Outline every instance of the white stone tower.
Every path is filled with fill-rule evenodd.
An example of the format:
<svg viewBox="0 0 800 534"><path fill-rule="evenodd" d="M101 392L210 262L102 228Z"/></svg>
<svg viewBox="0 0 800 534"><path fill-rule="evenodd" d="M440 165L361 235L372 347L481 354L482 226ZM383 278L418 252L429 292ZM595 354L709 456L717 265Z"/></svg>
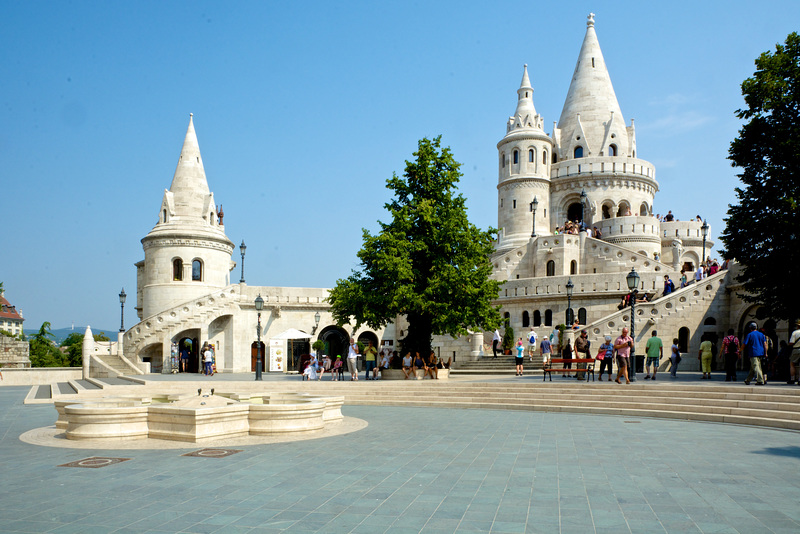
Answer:
<svg viewBox="0 0 800 534"><path fill-rule="evenodd" d="M182 150L170 188L165 191L159 213L158 223L142 240L145 257L144 261L137 263L137 312L140 319L145 318L229 285L229 275L235 264L230 258L235 246L225 234L223 225L218 216L213 194L209 190L191 114L190 120Z"/></svg>
<svg viewBox="0 0 800 534"><path fill-rule="evenodd" d="M543 118L536 112L533 102L533 91L528 74L527 65L525 65L521 84L518 90L518 101L516 111L508 120L506 134L497 146L499 157L498 209L499 249L511 248L525 244L531 237L533 230L533 215L529 205L536 197L539 207L536 212L536 233L548 234L550 230L549 225L546 221L550 196L550 157L553 145L551 138L543 131Z"/></svg>
<svg viewBox="0 0 800 534"><path fill-rule="evenodd" d="M626 125L610 79L594 27L594 14L589 14L587 28L562 112L559 120L553 131L555 150L551 173L550 224L554 227L561 225L567 220L583 219L587 225L602 226L602 220L620 217L645 217L642 221L632 220L602 228L606 240L620 244L624 243L651 256L661 249L657 226L652 224L652 209L654 196L658 189L653 164L637 158L635 129L633 123Z"/></svg>

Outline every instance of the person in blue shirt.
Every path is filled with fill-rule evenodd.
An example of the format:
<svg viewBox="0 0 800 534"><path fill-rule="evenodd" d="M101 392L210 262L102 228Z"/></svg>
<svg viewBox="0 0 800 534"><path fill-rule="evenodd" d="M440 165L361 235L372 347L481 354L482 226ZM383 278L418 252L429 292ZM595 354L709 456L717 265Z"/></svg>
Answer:
<svg viewBox="0 0 800 534"><path fill-rule="evenodd" d="M515 358L516 370L516 376L523 376L524 349L523 341L521 337L517 340L516 346L517 354Z"/></svg>
<svg viewBox="0 0 800 534"><path fill-rule="evenodd" d="M766 338L763 333L758 332L756 322L751 322L748 326L749 333L745 337L742 342L742 346L746 354L750 359L750 370L744 382L745 385L749 385L754 375L756 379L756 385L764 385L764 378L761 366L761 359L767 354L768 344Z"/></svg>

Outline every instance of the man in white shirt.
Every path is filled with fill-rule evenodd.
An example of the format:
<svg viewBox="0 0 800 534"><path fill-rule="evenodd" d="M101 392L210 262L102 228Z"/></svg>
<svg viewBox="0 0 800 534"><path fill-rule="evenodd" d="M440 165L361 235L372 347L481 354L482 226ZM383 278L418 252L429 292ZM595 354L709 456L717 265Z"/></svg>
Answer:
<svg viewBox="0 0 800 534"><path fill-rule="evenodd" d="M537 341L537 336L535 332L531 326L530 332L528 334L528 349L530 360L532 363L536 347Z"/></svg>
<svg viewBox="0 0 800 534"><path fill-rule="evenodd" d="M704 271L703 264L700 264L695 272L695 280L696 282L700 282L703 278L704 274Z"/></svg>
<svg viewBox="0 0 800 534"><path fill-rule="evenodd" d="M351 337L348 352L348 357L347 361L348 365L348 369L351 375L351 381L358 381L357 370L357 359L359 351L358 347L353 337Z"/></svg>
<svg viewBox="0 0 800 534"><path fill-rule="evenodd" d="M498 345L499 345L501 341L501 337L499 332L499 328L494 331L492 342L493 358L497 358Z"/></svg>

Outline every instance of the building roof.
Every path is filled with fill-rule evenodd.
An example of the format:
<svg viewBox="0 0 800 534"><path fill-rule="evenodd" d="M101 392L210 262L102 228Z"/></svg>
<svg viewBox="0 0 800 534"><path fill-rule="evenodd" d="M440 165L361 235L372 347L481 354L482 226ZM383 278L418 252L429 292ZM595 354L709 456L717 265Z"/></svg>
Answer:
<svg viewBox="0 0 800 534"><path fill-rule="evenodd" d="M10 304L8 300L5 299L4 295L0 295L0 318L5 319L9 319L13 320L24 321L24 320L21 314L17 312L16 308Z"/></svg>

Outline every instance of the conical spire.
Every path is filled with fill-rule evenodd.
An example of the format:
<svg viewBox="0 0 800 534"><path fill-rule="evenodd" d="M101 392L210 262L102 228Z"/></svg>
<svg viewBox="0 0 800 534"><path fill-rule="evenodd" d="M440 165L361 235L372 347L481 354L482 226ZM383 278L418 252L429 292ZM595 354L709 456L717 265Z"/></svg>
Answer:
<svg viewBox="0 0 800 534"><path fill-rule="evenodd" d="M190 113L190 120L181 153L169 191L173 193L175 215L184 217L189 216L202 217L204 214L206 201L210 193L203 165L199 147L193 123L193 115Z"/></svg>
<svg viewBox="0 0 800 534"><path fill-rule="evenodd" d="M517 91L518 95L518 103L514 115L508 120L507 131L510 132L518 128L541 128L541 119L537 114L533 102L533 90L528 73L527 64L525 64L521 83L520 87Z"/></svg>
<svg viewBox="0 0 800 534"><path fill-rule="evenodd" d="M594 28L594 13L589 13L586 32L566 99L557 127L560 131L564 144L563 149L569 149L577 143L583 147L584 156L597 155L610 144L612 139L619 152L627 152L627 135L623 118ZM580 125L586 136L578 140L574 134Z"/></svg>

